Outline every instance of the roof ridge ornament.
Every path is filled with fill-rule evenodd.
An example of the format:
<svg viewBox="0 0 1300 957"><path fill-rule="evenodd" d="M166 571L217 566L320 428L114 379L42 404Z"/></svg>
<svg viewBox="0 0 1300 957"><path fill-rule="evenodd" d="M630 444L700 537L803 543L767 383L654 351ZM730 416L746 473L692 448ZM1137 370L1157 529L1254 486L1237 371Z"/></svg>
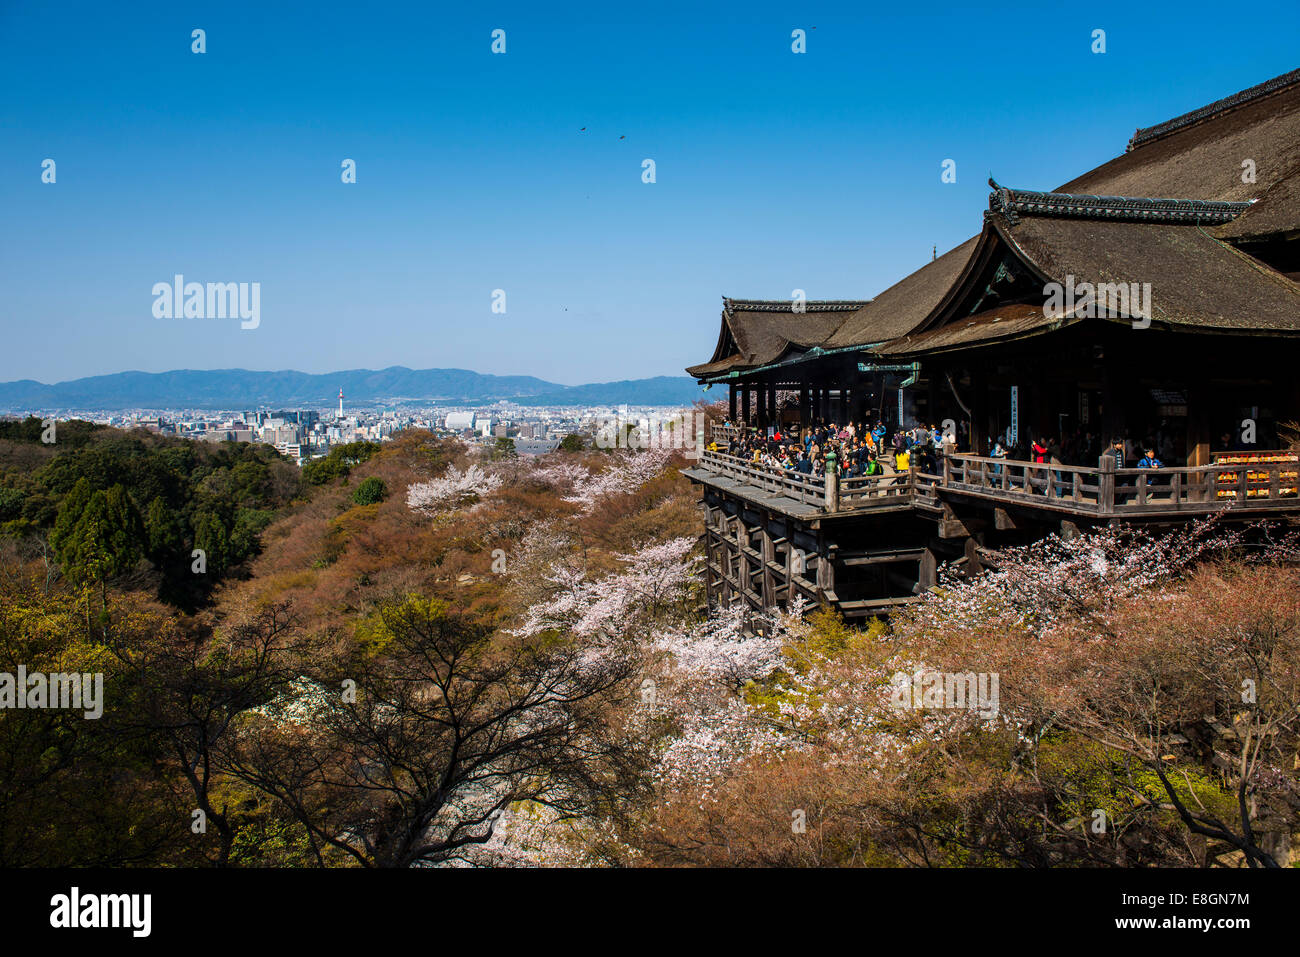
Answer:
<svg viewBox="0 0 1300 957"><path fill-rule="evenodd" d="M985 214L985 220L991 219L991 214L1000 213L1011 225L1015 225L1019 220L1010 189L1000 186L990 173L988 183L994 192L990 194L989 203L989 209Z"/></svg>
<svg viewBox="0 0 1300 957"><path fill-rule="evenodd" d="M1256 200L1237 202L1174 198L1132 197L1061 193L1013 189L1001 186L990 176L989 184L993 189L985 219L999 214L1014 226L1022 215L1080 219L1116 220L1170 224L1218 224L1230 222L1251 206Z"/></svg>

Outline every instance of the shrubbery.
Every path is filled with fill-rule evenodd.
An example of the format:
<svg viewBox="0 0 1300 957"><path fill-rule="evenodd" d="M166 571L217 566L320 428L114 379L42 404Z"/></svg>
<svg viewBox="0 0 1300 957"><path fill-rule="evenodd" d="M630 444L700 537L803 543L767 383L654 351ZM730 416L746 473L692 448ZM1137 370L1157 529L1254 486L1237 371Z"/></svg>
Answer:
<svg viewBox="0 0 1300 957"><path fill-rule="evenodd" d="M388 493L387 485L379 477L371 477L364 480L354 491L351 497L354 504L363 505L369 505L376 504L385 500Z"/></svg>
<svg viewBox="0 0 1300 957"><path fill-rule="evenodd" d="M302 469L302 478L309 485L320 486L348 475L353 467L365 462L381 449L381 445L367 441L359 441L333 447L325 457L307 462Z"/></svg>

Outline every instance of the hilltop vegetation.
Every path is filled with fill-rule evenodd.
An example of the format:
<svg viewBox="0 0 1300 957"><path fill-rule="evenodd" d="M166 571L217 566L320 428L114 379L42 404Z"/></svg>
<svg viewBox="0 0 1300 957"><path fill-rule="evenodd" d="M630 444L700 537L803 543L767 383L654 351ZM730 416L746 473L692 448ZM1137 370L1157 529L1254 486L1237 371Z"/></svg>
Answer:
<svg viewBox="0 0 1300 957"><path fill-rule="evenodd" d="M41 420L32 418L0 427L0 533L55 566L70 582L104 582L128 578L133 587L149 590L176 608L191 611L203 603L217 583L257 553L260 535L275 515L299 495L302 483L297 467L266 445L243 443L199 443L140 432L125 433L80 422L57 423L54 443L43 442ZM203 572L195 572L196 549L203 553Z"/></svg>
<svg viewBox="0 0 1300 957"><path fill-rule="evenodd" d="M907 613L857 632L825 609L763 614L704 608L695 496L668 452L561 451L533 460L475 454L457 442L410 431L381 446L353 445L307 475L255 446L195 446L77 426L56 452L24 431L0 439L0 486L22 497L0 544L0 669L101 671L106 677L102 719L61 711L0 711L0 863L271 866L554 865L1011 866L1286 865L1300 807L1295 716L1300 708L1300 607L1291 544L1201 526L1164 539L1117 529L995 556L995 571L973 580L953 577ZM201 540L226 559L185 605L169 597L168 554L193 577L186 548ZM998 677L970 687L981 707L950 706L942 676Z"/></svg>

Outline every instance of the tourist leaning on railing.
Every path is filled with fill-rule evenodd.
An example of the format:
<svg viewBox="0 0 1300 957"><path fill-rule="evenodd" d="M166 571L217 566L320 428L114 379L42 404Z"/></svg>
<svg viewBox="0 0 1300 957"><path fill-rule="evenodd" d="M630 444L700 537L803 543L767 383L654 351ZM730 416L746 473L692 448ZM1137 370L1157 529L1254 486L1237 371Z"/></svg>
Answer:
<svg viewBox="0 0 1300 957"><path fill-rule="evenodd" d="M1164 467L1162 462L1156 457L1154 448L1147 448L1143 458L1139 460L1136 467L1140 469L1160 469Z"/></svg>
<svg viewBox="0 0 1300 957"><path fill-rule="evenodd" d="M1009 453L1000 438L995 440L989 454L989 458L1000 459L1006 459ZM996 476L1000 477L1003 472L1003 465L999 463L994 466L993 471Z"/></svg>

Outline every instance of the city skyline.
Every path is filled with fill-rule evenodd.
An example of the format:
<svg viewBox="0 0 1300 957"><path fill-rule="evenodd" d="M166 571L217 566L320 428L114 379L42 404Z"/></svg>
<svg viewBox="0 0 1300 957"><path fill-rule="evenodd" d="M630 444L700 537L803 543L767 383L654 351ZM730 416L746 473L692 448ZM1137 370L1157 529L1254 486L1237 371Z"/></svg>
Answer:
<svg viewBox="0 0 1300 957"><path fill-rule="evenodd" d="M1049 190L1118 153L1134 128L1154 124L1291 69L1295 8L1270 7L1276 29L1260 34L1254 18L1219 19L1210 39L1190 6L1184 21L1115 4L985 13L955 10L933 18L901 11L883 15L751 6L744 21L673 5L614 19L594 8L542 13L508 5L483 15L409 10L383 23L353 22L346 13L317 11L309 18L245 7L178 12L161 5L131 24L84 4L57 23L22 5L0 10L0 76L14 95L6 108L0 191L10 221L0 252L6 338L0 380L64 381L84 376L188 368L304 369L457 367L571 384L680 374L711 337L721 296L867 298L969 237L971 213L985 207L989 172L1010 185ZM179 274L200 283L258 284L260 320L157 317L154 288ZM993 57L1018 21L1034 20L1035 56ZM491 52L494 29L506 30L504 55ZM342 183L341 165L354 160L357 183ZM205 53L192 53L192 30L204 30ZM805 54L792 51L793 30L805 30ZM1096 29L1105 30L1106 53L1092 53ZM505 291L506 313L493 313L494 290ZM955 162L956 182L941 181L944 160ZM643 160L654 159L655 183L643 182ZM1214 59L1186 55L1213 40ZM55 160L55 182L42 182L44 160Z"/></svg>

